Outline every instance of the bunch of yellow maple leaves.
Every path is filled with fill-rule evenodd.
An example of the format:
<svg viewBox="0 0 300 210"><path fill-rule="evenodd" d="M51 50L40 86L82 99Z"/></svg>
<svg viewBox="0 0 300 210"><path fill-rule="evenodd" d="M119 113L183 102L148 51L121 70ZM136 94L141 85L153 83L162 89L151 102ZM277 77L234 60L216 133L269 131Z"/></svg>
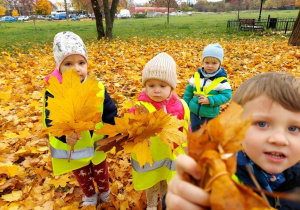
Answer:
<svg viewBox="0 0 300 210"><path fill-rule="evenodd" d="M2 52L0 60L0 112L0 209L78 209L80 205L82 195L77 183L72 174L67 174L57 177L53 176L50 155L47 138L39 135L42 129L41 117L43 98L43 93L45 86L44 78L55 68L51 45L43 48L34 47L27 53L17 51L13 54ZM258 41L254 39L244 40L240 38L234 38L230 40L211 40L189 39L180 41L171 39L166 40L135 38L126 41L116 40L111 42L101 41L94 43L87 43L89 62L89 75L98 77L105 85L108 92L112 98L117 103L119 115L123 116L134 104L142 88L141 75L144 65L156 54L160 52L168 52L175 60L178 67L178 87L176 91L181 98L189 79L197 68L201 66L201 51L206 44L219 42L225 51L223 66L227 73L234 91L245 79L262 72L275 71L289 72L300 78L300 49L287 45L287 41L279 41L272 37L265 37ZM112 197L112 202L102 207L115 209L140 209L145 207L145 193L133 191L129 156L121 151L117 152L112 151L108 155L108 159Z"/></svg>

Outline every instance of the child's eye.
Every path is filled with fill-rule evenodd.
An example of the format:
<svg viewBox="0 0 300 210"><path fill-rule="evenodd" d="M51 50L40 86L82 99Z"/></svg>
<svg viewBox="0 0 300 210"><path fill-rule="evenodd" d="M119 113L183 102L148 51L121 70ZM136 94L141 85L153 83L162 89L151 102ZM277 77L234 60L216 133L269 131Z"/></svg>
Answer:
<svg viewBox="0 0 300 210"><path fill-rule="evenodd" d="M263 128L268 126L269 125L265 122L257 122L256 125L260 126L258 127L263 127Z"/></svg>
<svg viewBox="0 0 300 210"><path fill-rule="evenodd" d="M69 66L73 64L70 63L65 63L65 66Z"/></svg>
<svg viewBox="0 0 300 210"><path fill-rule="evenodd" d="M292 132L296 132L299 131L299 128L295 126L291 126L287 129Z"/></svg>
<svg viewBox="0 0 300 210"><path fill-rule="evenodd" d="M165 85L161 85L162 88L165 88L167 86Z"/></svg>
<svg viewBox="0 0 300 210"><path fill-rule="evenodd" d="M85 62L80 62L80 65L85 65Z"/></svg>

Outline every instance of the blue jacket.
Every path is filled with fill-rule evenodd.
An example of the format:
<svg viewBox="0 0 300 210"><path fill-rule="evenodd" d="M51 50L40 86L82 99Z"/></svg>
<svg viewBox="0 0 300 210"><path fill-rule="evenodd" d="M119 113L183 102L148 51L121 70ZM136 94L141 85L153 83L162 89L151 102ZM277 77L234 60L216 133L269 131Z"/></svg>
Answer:
<svg viewBox="0 0 300 210"><path fill-rule="evenodd" d="M184 96L183 98L189 106L191 112L192 112L198 116L203 117L213 118L219 115L221 105L226 103L231 100L232 91L230 85L226 79L219 84L210 92L208 98L211 104L207 105L202 105L198 103L199 96L194 96L194 91L196 91L195 79L193 74L193 77L189 81L189 83L185 90ZM204 74L203 68L198 70L200 77L200 86L202 91L204 86L208 88L212 81L217 78L222 77L228 77L224 69L220 67L220 68L216 74Z"/></svg>
<svg viewBox="0 0 300 210"><path fill-rule="evenodd" d="M283 176L283 181L280 181L277 188L272 191L277 192L288 193L295 192L296 188L300 189L300 163L298 163L284 171L281 175ZM269 202L271 206L277 209L282 210L300 210L300 203L295 202L272 196L267 196ZM246 185L250 186L255 187L255 185L250 177L245 164L239 164L241 158L249 158L247 157L242 157L241 152L238 155L238 161L236 174L240 181L241 181ZM267 190L265 186L266 186L266 182L264 178L266 173L261 170L256 164L252 165L253 172L259 184L263 189Z"/></svg>

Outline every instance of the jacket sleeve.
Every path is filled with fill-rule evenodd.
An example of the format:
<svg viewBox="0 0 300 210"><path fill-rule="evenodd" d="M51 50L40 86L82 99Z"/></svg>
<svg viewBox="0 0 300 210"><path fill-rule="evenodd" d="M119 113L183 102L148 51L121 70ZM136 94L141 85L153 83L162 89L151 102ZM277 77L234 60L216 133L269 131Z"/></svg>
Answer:
<svg viewBox="0 0 300 210"><path fill-rule="evenodd" d="M46 127L50 127L52 126L51 123L53 121L49 119L50 112L51 111L47 109L48 103L48 99L49 97L54 98L54 97L51 93L46 90L44 99L45 101L45 123ZM62 135L64 136L59 137L55 137L64 143L66 143L66 136Z"/></svg>
<svg viewBox="0 0 300 210"><path fill-rule="evenodd" d="M230 100L232 96L232 91L230 86L228 82L226 81L223 85L224 88L221 90L219 90L217 95L209 96L208 97L208 98L210 102L210 107L215 107L220 106L230 101Z"/></svg>
<svg viewBox="0 0 300 210"><path fill-rule="evenodd" d="M105 123L112 124L110 125L115 125L115 122L114 117L118 117L117 112L117 108L116 106L110 97L106 90L105 91L105 97L103 107L102 122Z"/></svg>
<svg viewBox="0 0 300 210"><path fill-rule="evenodd" d="M194 87L190 84L189 83L185 90L183 98L185 102L189 105L190 102L194 95Z"/></svg>

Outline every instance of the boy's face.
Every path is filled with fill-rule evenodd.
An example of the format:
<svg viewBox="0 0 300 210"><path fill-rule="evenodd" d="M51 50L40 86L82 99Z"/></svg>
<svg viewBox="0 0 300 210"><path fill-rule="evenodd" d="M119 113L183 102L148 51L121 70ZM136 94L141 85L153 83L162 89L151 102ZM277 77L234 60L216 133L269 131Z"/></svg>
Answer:
<svg viewBox="0 0 300 210"><path fill-rule="evenodd" d="M262 95L248 102L244 106L244 117L252 116L252 124L246 133L245 138L242 144L246 153L251 160L268 173L280 173L297 163L300 158L300 112L296 112L290 111L284 108L279 104L273 101L269 97Z"/></svg>
<svg viewBox="0 0 300 210"><path fill-rule="evenodd" d="M216 59L215 58L212 62L212 59L208 59L204 58L203 62L203 66L206 73L210 74L215 72L219 69L220 65L220 62Z"/></svg>
<svg viewBox="0 0 300 210"><path fill-rule="evenodd" d="M151 79L146 81L145 87L147 95L153 100L157 102L159 102L163 101L168 98L169 98L170 95L172 90L171 86L167 84L167 83L157 79Z"/></svg>
<svg viewBox="0 0 300 210"><path fill-rule="evenodd" d="M74 67L74 70L79 74L81 81L83 81L87 75L87 62L85 58L82 55L74 54L66 57L63 61L60 66L60 73L62 74L68 70L69 69L73 67Z"/></svg>

